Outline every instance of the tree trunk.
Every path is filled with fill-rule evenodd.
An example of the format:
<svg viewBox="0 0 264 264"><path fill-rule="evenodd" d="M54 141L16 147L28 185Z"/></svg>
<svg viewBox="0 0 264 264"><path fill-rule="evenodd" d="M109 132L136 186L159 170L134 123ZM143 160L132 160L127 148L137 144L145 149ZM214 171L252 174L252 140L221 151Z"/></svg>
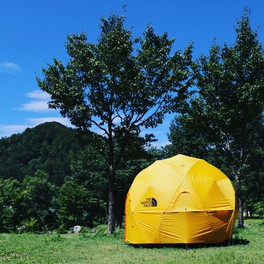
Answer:
<svg viewBox="0 0 264 264"><path fill-rule="evenodd" d="M108 185L109 183L108 196L108 232L109 234L113 234L115 226L115 203L114 190L115 172L112 165L110 165L109 176Z"/></svg>
<svg viewBox="0 0 264 264"><path fill-rule="evenodd" d="M109 169L108 182L109 186L108 201L108 232L109 234L113 234L115 227L116 220L115 215L115 187L114 189L115 183L115 178L116 168L117 168L126 147L127 143L127 139L128 133L125 133L124 138L123 136L121 147L119 153L116 154L114 150L114 144L112 130L111 126L111 122L109 122L109 137L108 141L109 151L108 157L109 165Z"/></svg>
<svg viewBox="0 0 264 264"><path fill-rule="evenodd" d="M235 177L235 178L237 190L238 206L238 226L239 228L243 228L244 227L244 223L243 206L243 200L241 192L241 185L240 178L237 174Z"/></svg>
<svg viewBox="0 0 264 264"><path fill-rule="evenodd" d="M244 222L243 207L243 202L241 198L239 196L238 198L238 226L239 228L243 228L244 226Z"/></svg>

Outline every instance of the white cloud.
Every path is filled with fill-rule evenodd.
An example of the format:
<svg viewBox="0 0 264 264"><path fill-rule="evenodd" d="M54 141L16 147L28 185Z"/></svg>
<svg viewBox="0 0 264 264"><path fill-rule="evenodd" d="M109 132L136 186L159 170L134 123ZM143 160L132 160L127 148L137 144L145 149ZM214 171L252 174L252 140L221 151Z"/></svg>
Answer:
<svg viewBox="0 0 264 264"><path fill-rule="evenodd" d="M21 104L23 105L17 109L24 111L39 112L45 112L52 111L52 109L49 109L48 106L48 102L46 101L41 100L37 100L35 101L31 101L25 104Z"/></svg>
<svg viewBox="0 0 264 264"><path fill-rule="evenodd" d="M70 122L67 118L59 117L41 117L39 118L27 118L26 121L32 126L30 127L34 126L47 122L54 122L52 121L58 122L66 126L71 127L72 127L71 123Z"/></svg>
<svg viewBox="0 0 264 264"><path fill-rule="evenodd" d="M41 112L45 112L54 111L54 109L50 109L48 106L48 102L50 99L50 95L47 93L40 90L34 90L26 94L26 97L33 99L27 103L21 105L21 106L17 109L22 111Z"/></svg>
<svg viewBox="0 0 264 264"><path fill-rule="evenodd" d="M38 100L43 100L47 101L50 100L50 95L47 93L43 91L39 90L34 90L30 92L25 95L29 98L30 98Z"/></svg>
<svg viewBox="0 0 264 264"><path fill-rule="evenodd" d="M29 126L25 125L0 125L0 138L7 137L11 136L12 134L24 132L23 131Z"/></svg>
<svg viewBox="0 0 264 264"><path fill-rule="evenodd" d="M31 99L30 101L22 105L15 110L25 111L35 113L34 116L38 115L38 113L49 113L54 116L39 117L25 118L22 125L6 125L0 124L0 138L4 137L8 137L12 135L12 134L21 133L27 128L31 128L43 123L48 122L54 122L52 121L58 122L64 125L69 127L73 127L68 119L60 116L58 110L50 109L48 107L48 102L50 99L50 95L40 90L34 90L26 94L26 97Z"/></svg>
<svg viewBox="0 0 264 264"><path fill-rule="evenodd" d="M4 62L0 63L0 72L4 73L13 74L17 74L21 72L22 70L20 66L12 62Z"/></svg>
<svg viewBox="0 0 264 264"><path fill-rule="evenodd" d="M25 124L21 125L0 125L0 138L12 136L10 135L24 132L24 130L28 128L32 128L43 123L48 122L54 122L52 121L58 122L64 125L69 127L73 127L70 122L67 118L57 117L44 117L40 118L27 118Z"/></svg>

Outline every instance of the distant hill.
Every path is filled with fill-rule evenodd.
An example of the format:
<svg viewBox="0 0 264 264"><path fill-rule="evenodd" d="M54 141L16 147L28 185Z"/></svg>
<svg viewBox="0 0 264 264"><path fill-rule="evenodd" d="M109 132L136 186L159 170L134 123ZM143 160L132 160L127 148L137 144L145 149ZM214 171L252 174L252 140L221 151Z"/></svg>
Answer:
<svg viewBox="0 0 264 264"><path fill-rule="evenodd" d="M107 150L107 146L101 136L88 132L81 134L76 129L68 128L56 122L42 124L34 128L29 128L20 134L15 134L10 137L0 139L0 232L16 232L18 227L24 226L29 230L41 230L60 228L67 230L75 225L93 226L104 223L106 218L107 192L107 162L103 154ZM155 158L156 152L146 152L142 139L136 137L131 139L130 147L126 149L125 156L116 173L116 184L115 188L116 202L116 219L120 227L123 220L124 203L127 192L135 176ZM117 143L115 147L120 147Z"/></svg>
<svg viewBox="0 0 264 264"><path fill-rule="evenodd" d="M77 153L82 147L82 145L77 136L77 132L73 129L56 122L48 122L35 127L26 129L22 134L15 134L7 138L0 139L0 177L18 179L20 182L26 175L33 176L36 171L40 169L48 173L51 182L57 185L62 185L64 177L68 175L70 171L70 163L71 157Z"/></svg>

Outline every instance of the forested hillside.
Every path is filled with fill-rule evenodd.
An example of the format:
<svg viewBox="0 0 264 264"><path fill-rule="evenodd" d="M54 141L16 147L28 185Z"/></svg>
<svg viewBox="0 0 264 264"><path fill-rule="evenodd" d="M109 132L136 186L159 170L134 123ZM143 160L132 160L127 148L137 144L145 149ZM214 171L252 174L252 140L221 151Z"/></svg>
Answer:
<svg viewBox="0 0 264 264"><path fill-rule="evenodd" d="M37 77L38 86L52 97L49 108L58 109L63 117L67 117L77 129L71 129L57 123L47 123L13 136L0 140L0 232L23 230L66 229L76 224L91 226L103 223L108 223L108 233L113 233L115 227L123 224L124 201L128 190L136 174L155 160L181 154L205 159L225 172L233 183L236 191L239 213L239 227L244 227L244 214L262 216L264 212L264 123L263 118L264 100L264 50L256 31L252 30L247 9L244 14L237 22L235 43L231 45L213 43L208 54L193 58L193 45L191 44L182 51L172 53L174 39L169 39L167 32L159 36L152 27L148 27L142 36L132 40L132 31L125 29L125 16L112 15L107 19L102 18L101 33L97 44L88 42L86 33L70 35L65 47L70 59L65 65L57 59L42 70L42 77ZM139 136L146 129L155 128L165 120L165 116L170 113L176 115L169 128L168 138L171 143L160 150L150 148L154 135ZM91 127L96 127L100 134L90 132Z"/></svg>
<svg viewBox="0 0 264 264"><path fill-rule="evenodd" d="M37 170L42 170L49 174L49 180L56 185L62 184L64 179L70 172L70 163L71 157L79 151L82 147L78 139L74 130L55 122L43 124L31 129L31 128L26 129L24 133L20 134L15 134L8 138L4 138L0 140L0 155L1 159L0 170L0 175L4 178L12 178L21 181L23 180L25 176L33 176Z"/></svg>
<svg viewBox="0 0 264 264"><path fill-rule="evenodd" d="M43 124L27 130L21 134L16 134L0 140L0 232L27 230L34 231L54 228L67 229L76 224L91 226L105 222L107 205L107 163L104 157L104 142L100 137L93 134L80 135L76 130L67 127L55 122ZM141 143L140 138L136 138L126 154L126 160L122 161L117 173L117 182L115 189L117 207L116 214L117 221L121 226L123 214L123 206L126 193L136 173L152 160L152 154L146 152Z"/></svg>
<svg viewBox="0 0 264 264"><path fill-rule="evenodd" d="M42 124L32 129L28 129L23 133L0 139L0 232L40 231L53 229L66 230L77 224L90 227L107 222L108 185L107 180L107 161L104 154L107 149L103 137L93 134L80 134L77 130L66 127L56 122ZM172 125L170 135L171 145L161 150L145 148L144 140L134 135L117 171L116 177L115 194L116 209L115 213L117 225L121 226L123 222L124 203L127 191L137 173L155 160L171 156L180 153L199 157L199 153L181 137L178 137L182 131L177 132ZM255 154L251 161L252 166L247 168L247 177L248 181L244 183L245 206L247 210L258 215L263 214L263 205L262 201L263 193L263 176L261 167L264 161ZM213 151L207 154L205 158L229 175L225 162L218 154ZM180 141L184 143L181 149L176 143ZM116 148L120 147L116 143Z"/></svg>

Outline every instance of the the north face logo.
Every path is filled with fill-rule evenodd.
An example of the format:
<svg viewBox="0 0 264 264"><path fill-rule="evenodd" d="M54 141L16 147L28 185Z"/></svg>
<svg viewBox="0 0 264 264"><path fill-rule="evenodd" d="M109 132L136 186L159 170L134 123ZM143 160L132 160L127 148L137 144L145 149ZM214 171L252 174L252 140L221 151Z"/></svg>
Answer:
<svg viewBox="0 0 264 264"><path fill-rule="evenodd" d="M141 204L145 207L157 207L157 200L154 198L146 198L146 200L141 202Z"/></svg>

